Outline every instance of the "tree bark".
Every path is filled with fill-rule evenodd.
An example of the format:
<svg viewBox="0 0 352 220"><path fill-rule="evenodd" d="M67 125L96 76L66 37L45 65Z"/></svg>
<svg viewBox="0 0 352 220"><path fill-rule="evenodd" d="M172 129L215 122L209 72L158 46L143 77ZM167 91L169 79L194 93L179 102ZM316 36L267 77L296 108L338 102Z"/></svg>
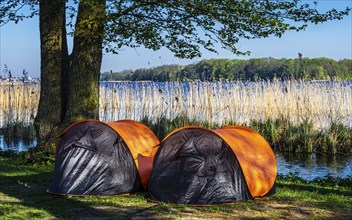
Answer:
<svg viewBox="0 0 352 220"><path fill-rule="evenodd" d="M104 30L105 16L105 8L106 0L81 0L79 5L77 19L75 27L73 51L71 55L71 61L69 79L69 91L65 124L69 124L75 121L83 119L99 119L99 85L100 71L102 59L102 47Z"/></svg>
<svg viewBox="0 0 352 220"><path fill-rule="evenodd" d="M41 54L41 88L38 112L34 124L36 129L38 140L38 146L46 146L46 143L52 143L54 138L58 135L63 116L63 95L62 84L64 68L63 69L64 64L67 59L67 52L66 35L64 30L65 28L65 0L59 0L55 1L47 0L40 0L40 32Z"/></svg>

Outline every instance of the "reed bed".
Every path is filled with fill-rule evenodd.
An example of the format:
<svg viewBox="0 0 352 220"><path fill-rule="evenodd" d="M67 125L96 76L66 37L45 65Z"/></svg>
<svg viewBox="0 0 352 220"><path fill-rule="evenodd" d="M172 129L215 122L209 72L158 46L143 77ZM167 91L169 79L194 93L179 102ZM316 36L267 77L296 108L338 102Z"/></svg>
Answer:
<svg viewBox="0 0 352 220"><path fill-rule="evenodd" d="M172 82L161 83L143 82L129 82L107 83L101 85L100 115L102 120L111 121L128 118L143 122L149 126L160 139L164 138L169 132L176 128L189 125L199 125L210 128L216 128L226 125L246 125L256 130L265 137L273 148L280 151L309 153L314 152L330 154L342 153L347 155L352 153L352 82L310 82L288 81L286 82L268 82L194 83Z"/></svg>
<svg viewBox="0 0 352 220"><path fill-rule="evenodd" d="M230 121L239 124L249 125L252 120L264 122L268 120L285 119L296 125L305 122L313 122L314 130L328 129L332 123L342 124L348 127L352 127L352 82L311 82L287 81L285 82L244 82L194 83L172 82L161 83L145 82L129 82L107 83L101 85L100 116L103 121L111 121L128 118L139 121L146 117L152 120L163 118L170 120L180 116L184 116L195 121L211 124L223 125Z"/></svg>
<svg viewBox="0 0 352 220"><path fill-rule="evenodd" d="M32 84L17 82L9 82L5 83L0 83L0 110L0 128L8 124L20 123L26 125L32 124L36 115L39 101L39 93L40 89L38 84Z"/></svg>
<svg viewBox="0 0 352 220"><path fill-rule="evenodd" d="M224 125L228 122L249 125L251 121L259 121L263 122L269 120L284 119L296 125L307 121L312 122L315 130L326 129L333 123L342 124L347 127L352 128L352 82L341 81L337 82L311 82L288 81L284 82L221 82L213 83L195 82L191 83L179 82L167 82L163 83L153 82L118 82L102 83L100 93L100 119L104 121L113 121L123 119L131 119L139 121L146 117L151 120L156 120L163 118L170 120L183 116L201 123ZM17 82L13 83L0 83L0 128L10 124L19 124L28 125L32 124L37 113L37 108L39 101L39 93L40 89L38 84L28 84Z"/></svg>
<svg viewBox="0 0 352 220"><path fill-rule="evenodd" d="M189 83L181 82L110 82L101 84L100 93L100 120L107 121L113 121L123 119L130 119L141 121L149 126L157 135L161 139L172 130L178 127L189 125L200 125L210 128L215 128L227 125L246 125L258 131L268 140L272 147L281 151L298 152L311 152L315 151L331 154L342 152L350 154L352 150L352 82L343 81L335 82L313 82L287 81L285 82L219 82L215 83L193 82ZM0 97L0 127L7 132L9 137L33 137L33 123L37 110L40 89L38 84L8 83L2 83Z"/></svg>
<svg viewBox="0 0 352 220"><path fill-rule="evenodd" d="M0 82L0 126L5 132L12 133L8 136L17 136L22 137L24 136L29 137L33 136L32 125L37 112L39 100L39 94L40 88L38 84L31 83L13 82Z"/></svg>

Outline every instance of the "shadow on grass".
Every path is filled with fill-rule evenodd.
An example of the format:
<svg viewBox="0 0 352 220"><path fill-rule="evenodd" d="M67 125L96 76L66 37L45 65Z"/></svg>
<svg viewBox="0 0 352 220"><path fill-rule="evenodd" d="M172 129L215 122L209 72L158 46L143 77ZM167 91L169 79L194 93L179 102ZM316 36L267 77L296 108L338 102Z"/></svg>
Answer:
<svg viewBox="0 0 352 220"><path fill-rule="evenodd" d="M7 159L0 158L0 218L15 219L54 218L65 219L140 219L191 218L201 218L203 217L221 219L225 218L256 219L305 218L314 217L316 212L323 209L327 214L318 215L320 219L352 219L352 215L348 206L352 203L348 198L352 198L352 191L339 188L335 189L300 183L295 183L277 182L277 190L286 190L290 192L297 191L299 197L288 194L283 195L278 192L278 196L268 197L262 199L229 205L202 207L173 206L166 204L157 204L146 201L145 194L141 193L128 196L92 196L82 197L60 196L52 195L45 192L49 186L52 173L52 167L36 166L27 166L23 165L15 159ZM310 198L309 192L313 192L316 194ZM330 201L330 195L335 201ZM303 197L308 199L301 200Z"/></svg>
<svg viewBox="0 0 352 220"><path fill-rule="evenodd" d="M319 219L352 219L352 213L349 208L352 207L352 200L347 198L352 198L352 190L336 189L328 188L321 186L313 184L311 185L307 184L293 183L278 183L276 186L282 190L288 189L286 190L298 191L307 198L303 200L299 198L291 197L290 196L291 202L286 203L287 206L279 207L274 207L277 209L282 209L289 210L289 213L297 212L303 216L309 216L309 212L315 212L316 209L324 210L328 213L326 217L321 216ZM288 200L288 197L284 197L280 199Z"/></svg>
<svg viewBox="0 0 352 220"><path fill-rule="evenodd" d="M124 205L123 201L127 198L123 196L91 196L83 197L61 196L48 194L46 190L49 186L51 178L51 168L42 169L34 167L25 166L11 162L10 159L0 159L0 206L4 207L0 211L0 217L29 219L27 218L36 218L51 217L68 219L95 218L109 217L123 219L130 219L141 215L147 218L154 218L155 212L148 212L156 205L153 203L141 202L141 200L145 201L143 193L129 196L128 199L136 202L137 205Z"/></svg>
<svg viewBox="0 0 352 220"><path fill-rule="evenodd" d="M312 185L306 184L298 184L292 183L288 184L284 183L277 183L277 187L285 187L292 190L301 191L315 192L322 195L329 195L334 194L338 195L347 196L347 197L352 196L352 192L350 189L349 191L345 191L338 189L324 188L324 187L313 184Z"/></svg>

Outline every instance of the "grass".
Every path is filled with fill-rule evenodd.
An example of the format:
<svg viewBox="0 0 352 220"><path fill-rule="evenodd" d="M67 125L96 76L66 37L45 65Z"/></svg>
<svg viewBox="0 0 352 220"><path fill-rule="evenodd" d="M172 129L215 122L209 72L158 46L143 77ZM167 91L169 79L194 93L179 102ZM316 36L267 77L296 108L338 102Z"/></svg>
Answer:
<svg viewBox="0 0 352 220"><path fill-rule="evenodd" d="M324 130L315 130L313 127L313 122L309 121L304 121L301 123L295 125L284 119L280 119L272 120L270 119L263 122L259 121L250 121L249 127L259 132L270 144L275 149L284 152L310 153L314 151L316 152L333 155L339 153L348 154L352 154L352 128L349 128L341 124L332 123Z"/></svg>
<svg viewBox="0 0 352 220"><path fill-rule="evenodd" d="M47 194L46 190L50 183L52 168L52 164L42 165L25 165L13 155L6 157L0 157L0 219L178 219L182 218L191 219L306 219L352 219L352 179L344 180L342 185L337 181L320 179L315 182L309 183L292 175L287 177L279 176L277 183L277 192L272 196L260 199L228 205L221 205L202 207L191 207L183 205L171 205L163 203L158 204L147 201L147 193L115 196L92 196L80 197L64 196L64 197ZM330 181L334 184L323 184Z"/></svg>
<svg viewBox="0 0 352 220"><path fill-rule="evenodd" d="M273 149L281 152L306 153L316 152L330 155L341 154L352 155L352 128L349 128L341 124L332 123L326 130L315 130L313 127L313 123L309 121L305 121L297 125L295 125L284 119L279 119L273 120L269 119L265 121L250 121L249 125L244 124L260 133L269 143ZM227 121L222 125L206 122L200 122L196 120L187 118L186 116L179 116L171 120L164 118L152 119L145 117L140 121L148 126L156 135L162 141L166 135L175 129L185 126L202 126L211 129L216 129L228 125L241 125L237 122ZM40 160L41 155L37 155L37 160ZM33 134L34 131L28 133Z"/></svg>
<svg viewBox="0 0 352 220"><path fill-rule="evenodd" d="M337 153L348 154L346 155L352 154L352 128L348 128L341 124L332 123L327 130L314 130L312 122L305 121L297 125L295 125L284 119L279 119L273 120L269 119L265 121L258 121L252 120L249 125L243 124L257 131L267 140L274 150L277 150L282 152L305 153L317 152L327 154L333 155ZM222 125L206 122L201 122L187 118L186 116L179 116L171 120L164 118L158 118L157 120L153 120L146 117L141 120L141 122L147 125L156 135L161 141L168 133L177 128L190 125L197 126L202 126L211 129L216 129L228 125L240 125L242 124L230 121L227 121Z"/></svg>

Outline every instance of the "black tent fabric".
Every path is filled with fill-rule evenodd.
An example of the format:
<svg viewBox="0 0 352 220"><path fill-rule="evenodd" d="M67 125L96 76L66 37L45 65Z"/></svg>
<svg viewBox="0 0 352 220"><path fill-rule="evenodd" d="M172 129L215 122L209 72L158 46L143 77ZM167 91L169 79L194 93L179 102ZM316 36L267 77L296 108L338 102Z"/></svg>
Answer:
<svg viewBox="0 0 352 220"><path fill-rule="evenodd" d="M186 129L181 130L165 139L161 144L159 149L154 159L154 167L149 182L148 189L149 195L151 200L178 204L195 204L199 205L206 204L220 204L247 200L252 198L247 186L240 166L235 154L223 139L211 132L203 129Z"/></svg>
<svg viewBox="0 0 352 220"><path fill-rule="evenodd" d="M60 194L85 195L109 195L133 192L142 191L143 187L132 155L122 138L110 127L103 123L95 121L84 121L73 126L63 134L57 147L55 166L53 176L53 181L48 191L49 193Z"/></svg>

